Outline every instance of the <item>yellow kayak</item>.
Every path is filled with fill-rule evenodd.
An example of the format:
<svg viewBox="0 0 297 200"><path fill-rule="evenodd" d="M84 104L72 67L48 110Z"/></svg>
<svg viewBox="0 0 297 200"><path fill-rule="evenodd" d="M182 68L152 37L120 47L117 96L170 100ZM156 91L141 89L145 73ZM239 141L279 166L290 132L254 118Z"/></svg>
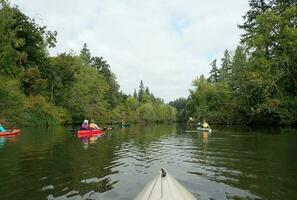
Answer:
<svg viewBox="0 0 297 200"><path fill-rule="evenodd" d="M174 177L167 173L165 169L162 168L160 174L160 175L155 178L136 196L135 200L197 200L192 194L177 181Z"/></svg>

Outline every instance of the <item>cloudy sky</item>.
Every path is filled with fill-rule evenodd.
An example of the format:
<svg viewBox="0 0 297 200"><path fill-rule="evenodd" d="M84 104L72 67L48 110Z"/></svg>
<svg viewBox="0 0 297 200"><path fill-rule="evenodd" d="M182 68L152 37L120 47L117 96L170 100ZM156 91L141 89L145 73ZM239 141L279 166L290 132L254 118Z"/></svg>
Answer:
<svg viewBox="0 0 297 200"><path fill-rule="evenodd" d="M32 18L36 19L39 24L47 26L49 30L55 30L59 33L57 37L58 43L55 49L49 50L52 55L63 52L67 52L71 49L78 53L84 43L87 43L93 56L102 56L110 63L112 70L116 75L123 91L132 95L134 88L138 88L140 80L143 80L145 85L157 96L169 101L181 97L187 97L193 80L202 74L208 75L210 68L209 64L213 59L221 57L225 49L233 50L238 43L241 32L236 26L242 22L242 16L248 9L248 0L121 0L12 0L11 2L18 5L20 9Z"/></svg>

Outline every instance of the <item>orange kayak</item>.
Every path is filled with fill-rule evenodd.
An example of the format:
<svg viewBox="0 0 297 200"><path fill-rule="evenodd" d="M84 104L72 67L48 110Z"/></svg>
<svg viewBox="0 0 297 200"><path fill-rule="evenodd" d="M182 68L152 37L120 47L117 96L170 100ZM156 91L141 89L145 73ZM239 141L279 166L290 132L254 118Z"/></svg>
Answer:
<svg viewBox="0 0 297 200"><path fill-rule="evenodd" d="M20 129L15 129L12 131L7 131L4 133L0 133L0 136L9 136L18 135L20 133Z"/></svg>
<svg viewBox="0 0 297 200"><path fill-rule="evenodd" d="M77 137L80 138L85 137L89 137L103 135L105 132L102 130L79 130L77 133Z"/></svg>

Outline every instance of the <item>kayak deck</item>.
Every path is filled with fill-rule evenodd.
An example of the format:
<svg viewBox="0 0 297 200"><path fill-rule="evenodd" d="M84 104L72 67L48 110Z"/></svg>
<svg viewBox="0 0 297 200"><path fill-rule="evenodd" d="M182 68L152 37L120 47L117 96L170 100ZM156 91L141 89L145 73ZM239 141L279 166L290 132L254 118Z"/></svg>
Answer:
<svg viewBox="0 0 297 200"><path fill-rule="evenodd" d="M152 181L136 196L135 200L196 200L196 198L177 181L174 177L169 174L163 169L161 169L161 172L159 176L158 176Z"/></svg>

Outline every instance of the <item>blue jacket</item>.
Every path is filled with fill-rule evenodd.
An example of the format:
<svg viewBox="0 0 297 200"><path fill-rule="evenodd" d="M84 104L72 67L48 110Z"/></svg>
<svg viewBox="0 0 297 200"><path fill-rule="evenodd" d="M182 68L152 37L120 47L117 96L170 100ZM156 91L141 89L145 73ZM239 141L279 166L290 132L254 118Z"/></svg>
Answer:
<svg viewBox="0 0 297 200"><path fill-rule="evenodd" d="M0 132L4 133L5 131L6 133L6 130L1 124L0 127Z"/></svg>

